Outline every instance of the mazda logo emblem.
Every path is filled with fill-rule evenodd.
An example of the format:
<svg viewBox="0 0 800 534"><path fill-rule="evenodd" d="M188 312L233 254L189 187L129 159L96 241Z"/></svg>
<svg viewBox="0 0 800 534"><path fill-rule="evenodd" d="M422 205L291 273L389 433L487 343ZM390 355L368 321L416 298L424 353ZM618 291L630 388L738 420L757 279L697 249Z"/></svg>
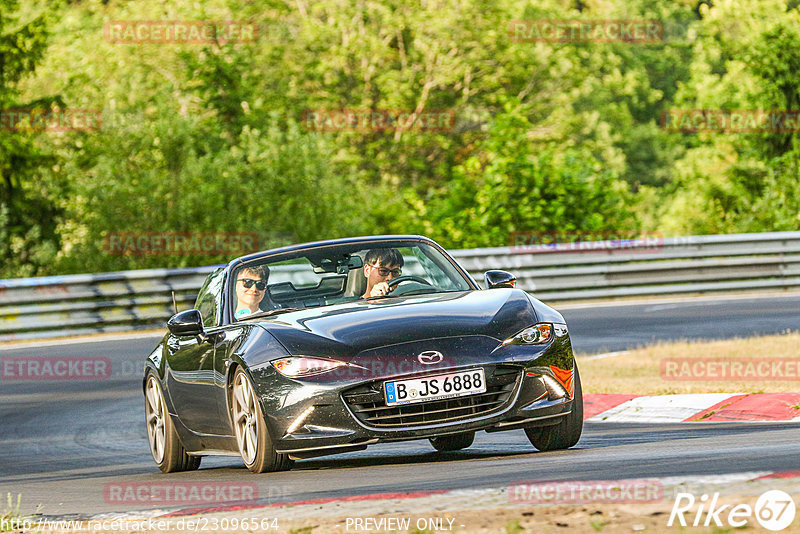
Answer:
<svg viewBox="0 0 800 534"><path fill-rule="evenodd" d="M440 352L436 351L427 351L420 353L417 357L418 361L423 364L429 365L438 363L443 360L443 356Z"/></svg>

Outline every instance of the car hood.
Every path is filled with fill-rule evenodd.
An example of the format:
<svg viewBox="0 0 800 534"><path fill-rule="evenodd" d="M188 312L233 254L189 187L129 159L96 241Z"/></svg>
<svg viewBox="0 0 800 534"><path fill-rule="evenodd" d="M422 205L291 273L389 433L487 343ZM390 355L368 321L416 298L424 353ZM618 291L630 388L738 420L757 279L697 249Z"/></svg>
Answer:
<svg viewBox="0 0 800 534"><path fill-rule="evenodd" d="M478 335L494 338L500 341L537 322L537 316L531 301L523 291L515 289L493 289L411 296L372 300L359 300L349 303L284 313L261 321L261 325L270 331L291 354L337 357L353 356L365 350L412 341L443 337Z"/></svg>

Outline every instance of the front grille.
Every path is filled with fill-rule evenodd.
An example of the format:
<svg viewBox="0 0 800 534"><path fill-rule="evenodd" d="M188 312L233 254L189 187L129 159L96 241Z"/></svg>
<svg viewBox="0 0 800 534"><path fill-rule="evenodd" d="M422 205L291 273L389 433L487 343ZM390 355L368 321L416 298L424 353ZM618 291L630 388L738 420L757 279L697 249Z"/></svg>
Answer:
<svg viewBox="0 0 800 534"><path fill-rule="evenodd" d="M363 424L378 428L399 428L423 425L449 423L491 413L504 407L509 400L516 386L520 372L518 368L497 366L484 367L488 391L480 394L456 398L395 406L386 406L382 380L359 386L345 392L342 397L350 409Z"/></svg>

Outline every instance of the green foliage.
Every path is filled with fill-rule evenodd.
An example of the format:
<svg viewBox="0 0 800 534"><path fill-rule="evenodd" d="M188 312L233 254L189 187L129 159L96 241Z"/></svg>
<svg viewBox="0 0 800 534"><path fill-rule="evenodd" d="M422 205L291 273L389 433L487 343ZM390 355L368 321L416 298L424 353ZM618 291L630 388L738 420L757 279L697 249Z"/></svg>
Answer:
<svg viewBox="0 0 800 534"><path fill-rule="evenodd" d="M58 99L42 98L25 101L20 99L19 83L24 77L31 76L44 54L48 36L46 16L40 15L29 20L21 20L17 13L18 3L14 0L0 0L0 115L0 226L0 276L25 276L38 274L37 266L51 257L57 248L57 240L53 219L57 212L48 193L41 183L41 169L51 163L46 142L36 143L37 133L28 131L13 131L19 128L13 123L12 110L25 109L48 110Z"/></svg>
<svg viewBox="0 0 800 534"><path fill-rule="evenodd" d="M429 203L431 224L424 226L424 232L449 245L468 247L503 246L509 244L512 232L529 231L619 230L631 221L631 214L626 212L627 185L595 161L591 155L576 149L560 150L548 143L536 142L530 139L534 129L520 103L511 101L505 105L505 111L496 116L486 137L478 144L470 157L454 168L452 182Z"/></svg>
<svg viewBox="0 0 800 534"><path fill-rule="evenodd" d="M670 109L800 109L800 19L797 2L784 0L635 0L444 2L272 0L260 3L238 0L43 3L0 0L0 107L83 108L103 110L103 129L95 132L0 132L0 277L155 267L201 265L229 261L229 256L108 255L103 240L113 232L256 232L263 246L357 234L424 233L451 247L503 246L514 231L661 231L664 235L797 229L800 225L800 149L797 132L680 134L659 127L660 113ZM534 19L656 19L665 23L666 41L657 43L524 43L509 38L509 20ZM235 44L113 44L102 36L108 20L250 20L259 24L257 40ZM456 125L443 131L359 131L315 132L302 120L307 109L452 111Z"/></svg>
<svg viewBox="0 0 800 534"><path fill-rule="evenodd" d="M102 132L100 137L74 166L65 167L66 181L73 184L73 195L64 202L66 221L81 221L62 229L65 242L71 245L59 259L58 270L129 268L167 265L184 266L197 264L199 258L191 256L115 256L108 253L107 236L109 232L150 232L257 233L261 248L327 237L356 234L365 223L358 210L362 194L360 185L331 163L331 148L320 135L302 132L293 120L283 120L276 114L266 120L260 129L245 126L236 140L223 139L215 129L215 122L177 114L152 117L130 114L119 124ZM199 257L205 263L225 262L230 258L221 255ZM103 148L108 145L129 156L123 161Z"/></svg>
<svg viewBox="0 0 800 534"><path fill-rule="evenodd" d="M725 233L794 230L800 228L800 143L797 132L766 131L762 133L724 133L704 134L676 165L677 179L669 188L672 193L663 204L661 226L667 233ZM680 107L735 110L742 109L774 111L800 109L800 16L797 9L788 10L784 1L727 0L703 9L704 16L697 29L699 36L691 68L691 81L676 95Z"/></svg>

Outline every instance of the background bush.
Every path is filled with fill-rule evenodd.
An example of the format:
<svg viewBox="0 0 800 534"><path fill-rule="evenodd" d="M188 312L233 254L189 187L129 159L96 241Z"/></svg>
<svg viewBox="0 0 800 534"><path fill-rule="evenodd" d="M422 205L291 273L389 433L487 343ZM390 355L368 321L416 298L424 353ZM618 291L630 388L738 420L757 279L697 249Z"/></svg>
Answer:
<svg viewBox="0 0 800 534"><path fill-rule="evenodd" d="M230 260L225 256L108 255L102 240L113 232L256 232L263 248L294 242L362 234L423 233L450 247L504 246L519 231L659 231L666 235L785 230L800 228L800 148L797 132L746 134L667 132L659 126L660 113L670 109L800 109L800 24L797 1L771 0L594 0L480 1L411 3L394 0L308 2L304 0L175 2L135 1L28 3L0 0L0 108L83 108L103 110L103 126L97 131L60 133L0 131L0 277L213 264ZM108 20L249 20L259 23L259 37L253 43L194 45L112 45L102 35ZM664 23L668 37L661 43L519 43L509 39L508 22L515 19L657 19ZM314 132L302 120L306 109L371 109L452 110L457 120L452 131Z"/></svg>

